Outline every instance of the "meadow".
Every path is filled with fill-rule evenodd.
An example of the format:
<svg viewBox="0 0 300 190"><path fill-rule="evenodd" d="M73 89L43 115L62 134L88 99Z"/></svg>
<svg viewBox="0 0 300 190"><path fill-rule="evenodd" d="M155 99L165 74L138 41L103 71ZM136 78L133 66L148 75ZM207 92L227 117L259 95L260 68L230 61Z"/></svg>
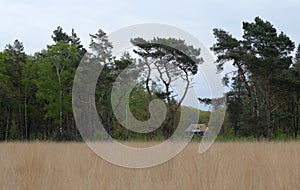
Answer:
<svg viewBox="0 0 300 190"><path fill-rule="evenodd" d="M167 162L158 166L144 169L129 169L113 165L102 159L95 154L83 143L25 142L0 143L0 189L22 190L65 189L80 189L84 190L91 189L128 189L132 190L151 189L191 189L224 190L228 189L232 190L253 189L257 190L262 189L300 189L300 142L216 142L205 154L198 154L198 148L199 144L195 142L191 143L179 154L174 158Z"/></svg>

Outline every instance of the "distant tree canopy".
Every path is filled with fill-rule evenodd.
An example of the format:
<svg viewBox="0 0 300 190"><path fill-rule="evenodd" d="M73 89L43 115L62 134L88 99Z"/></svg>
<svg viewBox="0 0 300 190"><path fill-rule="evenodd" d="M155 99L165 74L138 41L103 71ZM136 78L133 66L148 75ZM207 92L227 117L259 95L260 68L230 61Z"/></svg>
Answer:
<svg viewBox="0 0 300 190"><path fill-rule="evenodd" d="M3 52L0 52L0 85L1 93L0 140L82 140L76 127L72 109L72 86L75 73L80 61L87 52L73 28L70 35L59 26L53 32L51 36L54 43L33 55L25 55L23 43L17 40L12 44L8 44ZM141 63L126 52L117 60L111 53L112 45L105 33L101 29L95 34L91 34L89 49L102 57L94 57L102 61L104 68L99 77L95 92L98 115L108 133L116 139L140 138L145 139L162 139L170 136L175 124L179 120L180 108L183 98L179 100L175 98L176 94L172 92L171 83L181 78L187 83L186 91L191 86L189 77L197 73L197 65L202 62L200 51L188 45L182 40L157 38L143 44L137 42L144 39L132 39L133 45L137 48L135 52L142 59L148 59L141 52L148 48L142 45L148 45L151 51L147 56L152 59L151 67L155 67L162 75L160 79L164 81L160 85L158 81L152 81L151 86L149 82L152 78L143 79L142 74L130 96L130 110L138 120L147 120L150 116L148 108L150 101L156 98L164 100L169 108L168 119L161 128L147 135L139 134L127 130L115 118L111 103L111 92L113 84L121 72L130 65L137 65ZM207 121L207 114L203 112L205 120ZM178 51L175 47L179 47L184 51ZM93 135L102 135L100 131ZM160 86L165 85L165 89Z"/></svg>
<svg viewBox="0 0 300 190"><path fill-rule="evenodd" d="M98 53L102 57L94 57L103 63L103 69L99 77L95 91L96 105L99 117L106 130L113 138L122 140L143 139L162 140L171 136L179 121L183 101L190 87L194 85L199 89L198 85L191 82L192 77L197 74L199 64L203 63L200 50L187 44L184 40L172 38L154 38L150 40L139 38L130 39L134 49L117 58L112 55L113 44L109 40L105 32L100 29L94 34L90 34L91 42L87 48ZM252 22L243 22L243 35L241 39L234 38L229 32L222 29L213 29L216 40L211 49L217 56L217 70L222 71L225 64L231 64L237 69L225 75L224 80L231 90L227 94L227 112L221 133L222 136L249 137L272 139L297 139L299 132L300 106L300 44L297 48L295 56L291 56L296 46L287 35L279 31L269 22L258 17ZM26 54L23 43L18 40L6 45L0 56L0 140L74 140L78 141L82 140L76 127L72 109L72 93L73 81L77 67L87 51L73 28L70 35L59 26L54 30L52 35L53 43L42 50L31 55ZM148 134L140 134L128 130L121 125L115 116L111 101L111 93L114 83L124 69L132 66L139 67L141 71L138 79L134 79L137 84L130 94L129 103L130 112L139 120L146 121L151 117L148 108L151 101L155 99L163 100L167 108L167 116L161 127ZM185 84L183 96L179 97L173 89L174 83L180 80ZM209 123L210 111L199 111L199 123ZM199 97L198 101L215 107L217 102L208 97ZM92 135L96 137L103 135L101 130ZM126 72L137 72L132 69ZM188 108L194 111L198 108Z"/></svg>

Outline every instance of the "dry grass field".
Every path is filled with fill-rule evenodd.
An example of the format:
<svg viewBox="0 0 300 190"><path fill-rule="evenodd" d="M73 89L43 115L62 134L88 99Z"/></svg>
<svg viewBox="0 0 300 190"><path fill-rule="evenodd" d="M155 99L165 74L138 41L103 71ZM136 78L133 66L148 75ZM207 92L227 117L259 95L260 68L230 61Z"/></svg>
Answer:
<svg viewBox="0 0 300 190"><path fill-rule="evenodd" d="M97 156L83 143L57 143L35 142L33 143L0 143L0 189L25 190L30 189L36 190L51 189L55 190L64 189L70 190L77 189L87 190L92 189L128 189L132 190L151 189L200 189L221 190L226 189L235 190L252 189L256 190L261 189L267 190L272 189L291 189L300 190L300 142L273 142L269 143L265 142L238 142L216 143L204 154L198 154L198 144L192 143L182 152L173 159L166 163L158 166L146 169L129 169L112 165Z"/></svg>

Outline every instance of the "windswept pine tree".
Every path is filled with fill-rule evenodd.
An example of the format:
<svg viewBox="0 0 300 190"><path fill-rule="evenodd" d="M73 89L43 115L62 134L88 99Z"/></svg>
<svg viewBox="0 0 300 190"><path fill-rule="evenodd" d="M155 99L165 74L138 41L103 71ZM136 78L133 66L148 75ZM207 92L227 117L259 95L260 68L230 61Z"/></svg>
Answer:
<svg viewBox="0 0 300 190"><path fill-rule="evenodd" d="M251 118L252 116L256 130L257 138L260 138L262 125L264 129L262 135L263 135L270 140L274 131L274 114L278 107L278 102L273 98L279 96L279 91L274 88L273 78L279 75L284 71L288 71L292 64L292 56L291 54L294 49L294 43L282 32L278 33L277 31L271 23L260 18L256 17L253 22L243 22L243 37L240 41L227 32L221 29L214 29L214 34L217 41L211 49L217 54L217 68L222 69L224 64L231 64L238 69L233 77L242 82L244 91L247 96L245 99L243 108L249 107L252 111ZM259 118L264 117L264 122Z"/></svg>

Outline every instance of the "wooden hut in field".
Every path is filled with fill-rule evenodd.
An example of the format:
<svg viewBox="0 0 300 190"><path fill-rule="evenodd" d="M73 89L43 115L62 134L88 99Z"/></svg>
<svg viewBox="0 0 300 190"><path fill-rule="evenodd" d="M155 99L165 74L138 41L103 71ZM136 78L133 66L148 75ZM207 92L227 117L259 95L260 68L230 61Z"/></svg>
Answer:
<svg viewBox="0 0 300 190"><path fill-rule="evenodd" d="M207 135L207 131L208 129L206 125L207 124L191 124L185 131L186 135L188 136L192 135L199 136L205 136Z"/></svg>

